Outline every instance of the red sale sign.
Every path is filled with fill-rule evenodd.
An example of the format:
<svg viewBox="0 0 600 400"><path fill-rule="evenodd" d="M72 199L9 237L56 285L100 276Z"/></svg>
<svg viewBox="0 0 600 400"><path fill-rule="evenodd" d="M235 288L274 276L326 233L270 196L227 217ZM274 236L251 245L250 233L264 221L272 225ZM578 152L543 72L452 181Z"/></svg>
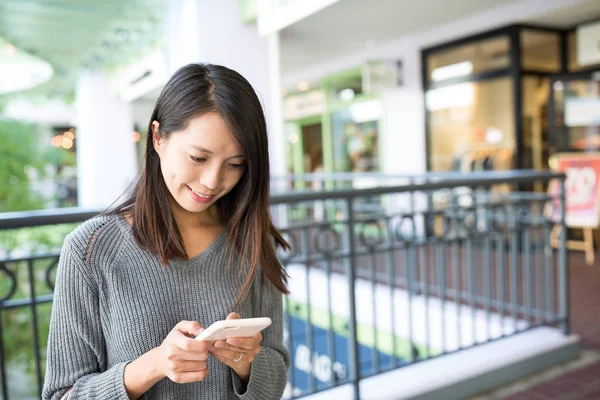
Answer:
<svg viewBox="0 0 600 400"><path fill-rule="evenodd" d="M600 198L599 194L600 186L600 153L565 153L558 155L557 162L557 170L566 175L565 187L566 205L566 225L572 227L576 227L597 228L600 223ZM552 191L555 196L558 192L556 189Z"/></svg>

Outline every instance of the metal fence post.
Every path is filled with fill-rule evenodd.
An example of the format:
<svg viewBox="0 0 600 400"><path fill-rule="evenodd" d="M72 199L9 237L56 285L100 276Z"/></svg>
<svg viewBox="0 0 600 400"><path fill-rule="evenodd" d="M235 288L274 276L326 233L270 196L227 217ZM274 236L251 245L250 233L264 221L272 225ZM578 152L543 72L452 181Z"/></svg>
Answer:
<svg viewBox="0 0 600 400"><path fill-rule="evenodd" d="M349 362L351 369L351 374L355 400L360 400L360 377L359 348L357 338L356 309L355 289L356 271L355 233L354 210L353 197L347 198L348 220L348 233L349 253L348 272L349 308L350 312L349 327Z"/></svg>
<svg viewBox="0 0 600 400"><path fill-rule="evenodd" d="M1 387L2 399L9 399L8 394L8 387L6 370L5 359L6 361L4 350L3 333L3 329L2 318L3 316L1 304L0 306L0 371Z"/></svg>
<svg viewBox="0 0 600 400"><path fill-rule="evenodd" d="M567 265L566 238L567 237L566 214L566 204L565 179L563 176L560 180L560 209L561 207L560 221L561 227L559 241L559 255L558 259L559 273L559 311L562 322L562 330L565 335L569 334L569 326L570 322L568 313L569 307L568 290L569 292L569 275Z"/></svg>

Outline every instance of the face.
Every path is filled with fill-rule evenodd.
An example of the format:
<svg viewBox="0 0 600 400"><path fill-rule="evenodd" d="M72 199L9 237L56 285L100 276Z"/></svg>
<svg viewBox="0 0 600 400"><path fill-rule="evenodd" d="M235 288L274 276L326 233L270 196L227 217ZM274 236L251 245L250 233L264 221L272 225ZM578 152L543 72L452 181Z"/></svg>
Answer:
<svg viewBox="0 0 600 400"><path fill-rule="evenodd" d="M174 132L166 139L160 139L157 133L159 125L155 120L153 124L153 139L154 147L160 158L162 172L165 183L174 200L175 212L193 213L198 214L208 210L217 200L225 195L234 188L242 176L245 168L246 159L243 151L225 122L218 113L207 113L191 120L185 130Z"/></svg>

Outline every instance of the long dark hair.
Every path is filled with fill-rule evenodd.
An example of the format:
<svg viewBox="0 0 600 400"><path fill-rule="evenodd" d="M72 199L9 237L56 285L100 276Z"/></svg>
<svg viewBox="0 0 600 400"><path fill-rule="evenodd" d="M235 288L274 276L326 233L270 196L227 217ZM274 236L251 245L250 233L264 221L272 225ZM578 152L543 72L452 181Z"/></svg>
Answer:
<svg viewBox="0 0 600 400"><path fill-rule="evenodd" d="M266 122L260 102L250 83L237 72L220 65L204 64L190 64L181 68L172 76L163 89L156 103L149 123L143 167L130 197L111 210L109 214L130 213L133 219L132 228L135 239L140 247L157 255L163 265L167 266L169 260L178 258L187 259L184 243L172 212L170 194L162 176L159 156L153 147L152 126L153 120L159 123L158 133L161 138L167 138L173 133L185 129L190 120L209 112L216 112L225 120L239 144L245 150L246 168L237 185L226 195L217 201L217 207L234 249L238 252L247 268L242 274L246 276L235 306L247 294L259 270L259 264L266 276L279 291L288 295L286 272L278 261L273 244L286 249L291 248L273 224L269 212L269 195L270 173Z"/></svg>

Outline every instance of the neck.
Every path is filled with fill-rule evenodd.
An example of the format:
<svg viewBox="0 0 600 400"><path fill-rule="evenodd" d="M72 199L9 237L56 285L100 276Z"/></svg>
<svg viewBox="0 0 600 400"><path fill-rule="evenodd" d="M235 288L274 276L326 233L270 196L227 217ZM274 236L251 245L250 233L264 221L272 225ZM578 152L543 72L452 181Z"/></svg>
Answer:
<svg viewBox="0 0 600 400"><path fill-rule="evenodd" d="M180 231L188 231L221 225L217 206L214 204L204 211L196 213L192 213L186 210L182 209L176 202L172 207L173 214L178 227L179 227Z"/></svg>

